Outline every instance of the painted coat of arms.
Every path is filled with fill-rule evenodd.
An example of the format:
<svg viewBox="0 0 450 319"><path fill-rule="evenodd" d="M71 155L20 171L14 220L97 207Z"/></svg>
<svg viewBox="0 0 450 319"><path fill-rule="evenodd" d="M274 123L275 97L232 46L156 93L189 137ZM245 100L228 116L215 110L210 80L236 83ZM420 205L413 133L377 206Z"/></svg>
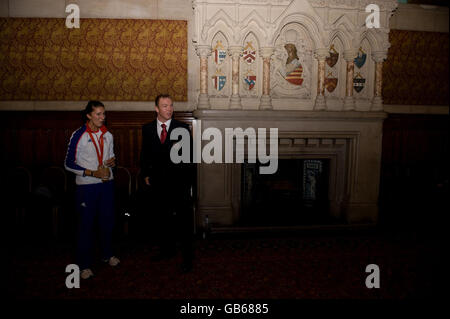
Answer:
<svg viewBox="0 0 450 319"><path fill-rule="evenodd" d="M247 89L250 90L252 90L254 87L256 83L256 75L248 75L244 78L244 82L247 86Z"/></svg>
<svg viewBox="0 0 450 319"><path fill-rule="evenodd" d="M365 64L367 55L362 49L362 47L360 47L358 52L358 56L354 59L354 62L357 67L360 68Z"/></svg>
<svg viewBox="0 0 450 319"><path fill-rule="evenodd" d="M333 43L330 47L330 52L329 50L330 56L326 58L326 63L331 67L333 67L337 62L339 58L339 53L335 50L334 45Z"/></svg>
<svg viewBox="0 0 450 319"><path fill-rule="evenodd" d="M224 75L223 74L219 68L216 72L216 75L212 76L213 85L216 90L221 91L225 85L226 83L226 76Z"/></svg>
<svg viewBox="0 0 450 319"><path fill-rule="evenodd" d="M254 62L256 58L256 51L252 45L252 42L247 42L247 44L243 52L243 58L246 63L250 64Z"/></svg>
<svg viewBox="0 0 450 319"><path fill-rule="evenodd" d="M216 43L216 45L214 48L214 60L216 64L220 64L225 60L227 53L220 40L219 39Z"/></svg>
<svg viewBox="0 0 450 319"><path fill-rule="evenodd" d="M331 78L332 74L333 73L329 72L328 77L325 78L325 80L324 84L327 91L331 93L332 92L336 89L338 81L338 78L332 77Z"/></svg>
<svg viewBox="0 0 450 319"><path fill-rule="evenodd" d="M365 85L365 83L366 79L362 78L361 74L358 72L356 76L353 80L353 86L357 93L361 92Z"/></svg>

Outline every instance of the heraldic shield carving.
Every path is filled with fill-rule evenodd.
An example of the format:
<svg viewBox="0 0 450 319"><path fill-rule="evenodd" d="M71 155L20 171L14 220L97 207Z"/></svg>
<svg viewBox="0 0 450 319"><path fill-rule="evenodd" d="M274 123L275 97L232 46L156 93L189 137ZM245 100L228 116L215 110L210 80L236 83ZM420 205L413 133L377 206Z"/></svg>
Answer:
<svg viewBox="0 0 450 319"><path fill-rule="evenodd" d="M334 66L337 62L339 58L339 53L335 50L334 45L335 44L331 44L330 51L329 50L330 56L326 58L326 62L330 67L334 67Z"/></svg>
<svg viewBox="0 0 450 319"><path fill-rule="evenodd" d="M216 64L220 64L225 60L227 52L226 51L221 41L217 41L216 45L214 48L214 60Z"/></svg>
<svg viewBox="0 0 450 319"><path fill-rule="evenodd" d="M335 78L329 77L332 76L331 71L325 79L324 85L327 90L327 91L331 93L332 92L336 89L338 81L338 78L333 77Z"/></svg>
<svg viewBox="0 0 450 319"><path fill-rule="evenodd" d="M357 67L360 68L365 64L367 55L362 49L362 47L360 47L358 52L358 56L354 59L354 62Z"/></svg>
<svg viewBox="0 0 450 319"><path fill-rule="evenodd" d="M252 42L247 42L247 44L243 52L243 58L246 63L250 64L254 62L256 58L256 51L252 45Z"/></svg>
<svg viewBox="0 0 450 319"><path fill-rule="evenodd" d="M353 80L353 86L357 93L361 92L365 85L366 79L362 78L361 74L358 72L356 76Z"/></svg>
<svg viewBox="0 0 450 319"><path fill-rule="evenodd" d="M226 83L226 76L224 75L223 74L219 68L216 72L216 75L212 76L213 87L218 91L221 91L224 87Z"/></svg>
<svg viewBox="0 0 450 319"><path fill-rule="evenodd" d="M247 86L248 90L252 90L254 87L256 83L256 76L254 75L247 75L244 79L244 81Z"/></svg>

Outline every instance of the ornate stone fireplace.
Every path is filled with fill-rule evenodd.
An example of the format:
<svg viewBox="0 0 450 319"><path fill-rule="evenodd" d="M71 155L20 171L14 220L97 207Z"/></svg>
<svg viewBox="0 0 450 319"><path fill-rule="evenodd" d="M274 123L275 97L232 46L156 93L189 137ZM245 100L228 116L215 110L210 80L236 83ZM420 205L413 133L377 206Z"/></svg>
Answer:
<svg viewBox="0 0 450 319"><path fill-rule="evenodd" d="M193 0L195 16L195 35L193 40L199 57L199 72L200 90L195 117L202 121L202 130L211 127L218 128L224 136L225 128L278 128L278 158L307 159L325 159L329 162L328 197L330 214L351 223L376 223L378 216L377 206L379 186L381 154L382 124L385 117L381 98L382 64L388 49L389 18L397 5L395 0L360 1L356 0L333 1L309 0ZM208 214L210 222L219 226L235 226L242 217L241 164L200 163L198 171L198 206L197 223L201 226L204 216ZM378 5L380 28L366 28L366 6L372 3Z"/></svg>

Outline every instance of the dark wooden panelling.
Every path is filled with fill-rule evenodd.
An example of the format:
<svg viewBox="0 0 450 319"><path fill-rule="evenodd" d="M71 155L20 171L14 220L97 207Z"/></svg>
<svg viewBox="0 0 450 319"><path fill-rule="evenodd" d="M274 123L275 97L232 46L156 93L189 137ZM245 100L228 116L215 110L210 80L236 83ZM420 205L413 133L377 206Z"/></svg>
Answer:
<svg viewBox="0 0 450 319"><path fill-rule="evenodd" d="M42 167L51 166L63 166L66 151L72 132L82 125L81 112L53 112L47 111L37 112L8 111L1 113L0 143L1 157L2 162L10 166ZM156 118L156 112L118 112L108 111L107 116L107 126L114 136L115 140L115 150L119 165L129 168L136 173L139 166L139 158L141 143L141 127ZM192 125L193 116L191 112L176 112L174 117L179 120Z"/></svg>
<svg viewBox="0 0 450 319"><path fill-rule="evenodd" d="M392 114L384 121L380 194L380 221L387 224L393 224L401 226L411 223L415 225L424 225L428 223L438 224L446 206L448 191L448 167L449 159L448 116L436 115L408 115Z"/></svg>

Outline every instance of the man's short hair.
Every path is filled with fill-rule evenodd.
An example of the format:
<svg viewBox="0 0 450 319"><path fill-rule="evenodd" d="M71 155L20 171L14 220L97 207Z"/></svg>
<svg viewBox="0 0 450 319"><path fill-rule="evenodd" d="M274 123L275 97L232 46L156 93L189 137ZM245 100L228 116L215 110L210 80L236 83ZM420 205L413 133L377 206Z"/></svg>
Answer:
<svg viewBox="0 0 450 319"><path fill-rule="evenodd" d="M155 106L159 106L159 100L162 98L170 98L172 101L172 97L168 94L162 94L158 95L155 99Z"/></svg>

